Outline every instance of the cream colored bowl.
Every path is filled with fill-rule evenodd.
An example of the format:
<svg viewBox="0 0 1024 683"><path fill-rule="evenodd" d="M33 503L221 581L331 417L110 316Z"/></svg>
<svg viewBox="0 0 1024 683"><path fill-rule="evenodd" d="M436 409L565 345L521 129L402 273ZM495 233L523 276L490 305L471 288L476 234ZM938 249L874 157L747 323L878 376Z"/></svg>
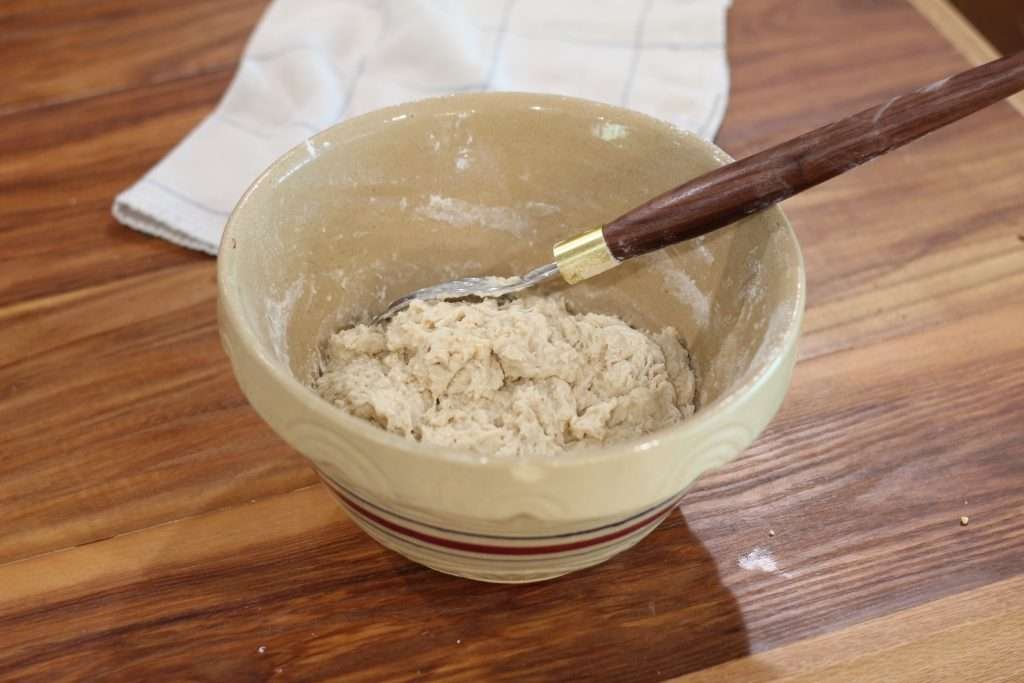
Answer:
<svg viewBox="0 0 1024 683"><path fill-rule="evenodd" d="M460 275L521 273L550 260L553 242L608 220L656 194L726 162L729 157L709 143L642 114L582 100L529 94L468 94L423 101L374 112L336 125L281 157L252 185L232 214L221 245L218 267L221 338L245 396L277 433L308 458L356 522L381 544L434 569L481 580L507 582L539 581L602 562L641 540L666 517L699 474L733 459L759 434L777 410L790 381L804 301L803 267L798 244L783 212L774 207L712 236L639 259L565 291L579 309L614 313L649 330L672 324L685 336L700 380L700 405L694 418L643 438L607 447L517 461L485 458L407 441L339 411L306 388L324 340L337 326L362 319L402 293Z"/></svg>

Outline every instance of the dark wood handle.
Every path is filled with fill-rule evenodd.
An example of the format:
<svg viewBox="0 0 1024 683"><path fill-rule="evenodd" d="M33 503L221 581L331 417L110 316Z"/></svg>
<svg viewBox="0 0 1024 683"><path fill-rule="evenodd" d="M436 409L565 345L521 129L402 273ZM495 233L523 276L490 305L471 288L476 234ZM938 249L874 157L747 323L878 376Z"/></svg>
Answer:
<svg viewBox="0 0 1024 683"><path fill-rule="evenodd" d="M606 243L616 259L623 260L705 234L825 181L1024 89L1024 51L947 78L803 135L694 179L624 214L602 228Z"/></svg>

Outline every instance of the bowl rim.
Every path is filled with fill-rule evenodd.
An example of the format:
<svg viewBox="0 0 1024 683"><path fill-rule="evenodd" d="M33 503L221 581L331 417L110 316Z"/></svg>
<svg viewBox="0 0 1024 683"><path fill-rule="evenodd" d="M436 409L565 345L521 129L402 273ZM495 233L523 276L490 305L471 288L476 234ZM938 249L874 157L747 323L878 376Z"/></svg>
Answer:
<svg viewBox="0 0 1024 683"><path fill-rule="evenodd" d="M504 91L459 93L424 98L374 110L339 122L308 137L273 161L249 186L234 207L225 225L217 255L217 284L220 315L225 316L245 350L282 388L288 397L326 422L348 431L354 431L372 443L409 457L434 459L445 463L506 470L519 469L524 465L555 469L584 466L635 457L654 448L663 440L699 433L703 426L711 424L759 389L779 368L798 339L805 307L806 291L805 263L798 239L787 217L777 204L761 211L774 217L778 228L787 234L794 250L796 282L781 338L760 368L729 388L724 394L686 419L644 435L602 446L589 446L553 455L538 454L519 458L486 456L455 448L422 443L390 432L348 413L329 403L266 352L258 342L243 314L237 289L225 286L233 279L232 250L222 248L237 236L240 211L251 197L280 175L282 169L294 169L295 161L308 160L311 146L342 129L375 124L383 125L409 113L409 108L424 108L448 102L462 106L462 111L472 110L472 103L487 101L490 107L503 101L520 106L561 104L584 108L644 121L678 137L687 138L701 146L719 163L729 163L733 158L712 142L671 123L637 111L583 98L543 93Z"/></svg>

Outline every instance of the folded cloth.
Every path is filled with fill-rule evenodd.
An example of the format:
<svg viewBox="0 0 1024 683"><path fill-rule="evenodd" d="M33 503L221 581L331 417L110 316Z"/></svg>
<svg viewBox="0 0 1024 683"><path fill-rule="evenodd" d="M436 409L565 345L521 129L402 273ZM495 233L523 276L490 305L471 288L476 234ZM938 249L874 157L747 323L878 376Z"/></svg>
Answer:
<svg viewBox="0 0 1024 683"><path fill-rule="evenodd" d="M217 108L139 181L116 197L112 213L123 224L181 245L215 254L226 219L248 185L278 156L316 132L343 119L389 105L453 92L499 90L557 93L607 102L645 112L710 138L717 132L727 106L728 71L725 53L725 18L729 0L314 0L274 0L250 39L235 77Z"/></svg>

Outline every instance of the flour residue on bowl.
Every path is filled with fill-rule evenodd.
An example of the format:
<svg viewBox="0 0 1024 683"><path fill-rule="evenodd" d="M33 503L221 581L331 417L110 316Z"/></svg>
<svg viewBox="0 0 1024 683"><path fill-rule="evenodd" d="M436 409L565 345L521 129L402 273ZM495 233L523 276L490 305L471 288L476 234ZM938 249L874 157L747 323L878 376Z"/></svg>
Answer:
<svg viewBox="0 0 1024 683"><path fill-rule="evenodd" d="M720 275L722 281L718 284L697 283L684 266L695 258L706 264L714 264L714 256L701 239L696 239L684 255L663 253L652 260L654 270L660 274L664 288L689 308L698 328L706 330L715 340L715 347L709 350L707 363L701 368L700 403L706 406L714 397L723 395L732 386L763 370L766 363L778 352L792 319L793 300L789 297L774 303L769 303L770 274L763 249L753 249L737 254L735 245L730 249L729 258L738 261L737 265L728 264ZM736 291L735 304L728 306L711 298L701 286L709 290Z"/></svg>
<svg viewBox="0 0 1024 683"><path fill-rule="evenodd" d="M703 238L698 238L695 252L702 262L708 265L712 264L714 262L714 258L711 252L705 244L703 244Z"/></svg>
<svg viewBox="0 0 1024 683"><path fill-rule="evenodd" d="M710 303L706 295L700 291L694 280L680 270L676 271L663 273L663 282L670 288L675 296L690 307L698 324L702 327L708 325L710 314Z"/></svg>
<svg viewBox="0 0 1024 683"><path fill-rule="evenodd" d="M561 210L559 206L537 201L526 201L523 207L529 212L535 215L542 216L552 215L560 212Z"/></svg>
<svg viewBox="0 0 1024 683"><path fill-rule="evenodd" d="M764 331L759 344L750 355L749 365L754 368L760 368L775 352L781 344L791 319L793 302L791 298L782 298L767 315L760 314L754 325L756 329ZM753 253L748 256L747 263L749 274L742 295L743 305L740 312L739 323L746 324L750 317L756 315L755 307L763 306L767 291L767 274L764 262Z"/></svg>
<svg viewBox="0 0 1024 683"><path fill-rule="evenodd" d="M417 215L459 227L470 227L474 226L485 227L520 235L529 226L526 217L510 207L494 207L475 204L461 199L431 194L427 202L413 209Z"/></svg>
<svg viewBox="0 0 1024 683"><path fill-rule="evenodd" d="M289 362L289 356L287 332L296 304L303 294L305 285L305 277L301 276L276 297L268 297L266 312L267 331L270 342L275 354L279 360L285 363Z"/></svg>
<svg viewBox="0 0 1024 683"><path fill-rule="evenodd" d="M753 366L759 366L766 362L781 342L788 325L791 315L789 307L782 305L776 307L769 319L762 341L754 355L752 362Z"/></svg>
<svg viewBox="0 0 1024 683"><path fill-rule="evenodd" d="M698 326L704 329L709 324L711 306L707 295L701 291L694 280L688 275L683 267L671 257L664 253L652 254L652 262L655 268L661 274L663 284L672 295L682 303L689 307Z"/></svg>
<svg viewBox="0 0 1024 683"><path fill-rule="evenodd" d="M559 212L560 208L554 205L535 201L526 202L521 208L482 205L457 198L434 194L430 194L425 202L414 208L414 213L419 216L458 227L481 227L521 235L529 228L531 216L548 216Z"/></svg>

